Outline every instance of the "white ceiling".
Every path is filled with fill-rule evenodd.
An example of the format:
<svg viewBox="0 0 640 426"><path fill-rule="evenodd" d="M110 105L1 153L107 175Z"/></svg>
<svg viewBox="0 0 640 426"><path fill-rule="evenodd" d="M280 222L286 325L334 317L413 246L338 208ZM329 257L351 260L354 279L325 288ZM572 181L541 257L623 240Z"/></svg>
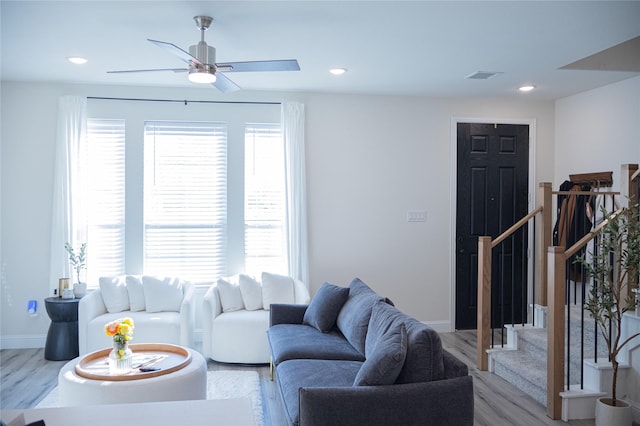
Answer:
<svg viewBox="0 0 640 426"><path fill-rule="evenodd" d="M540 100L555 99L640 75L640 72L564 69L560 68L640 35L640 1L267 1L13 1L1 0L1 80L193 87L184 74L160 73L119 75L107 74L108 70L182 67L184 63L145 40L149 38L173 43L186 50L200 39L193 18L196 14L214 17L211 29L204 34L208 44L217 47L217 62L283 59L297 59L302 70L297 72L227 73L229 77L245 90L263 90L408 95L440 97L517 97ZM476 71L501 72L489 80L464 79ZM84 66L71 65L64 58L77 55L85 57L90 61ZM528 94L517 93L517 87L525 83L535 84L538 89ZM327 73L330 67L346 67L349 71L340 78ZM204 86L203 90L217 91L214 87Z"/></svg>

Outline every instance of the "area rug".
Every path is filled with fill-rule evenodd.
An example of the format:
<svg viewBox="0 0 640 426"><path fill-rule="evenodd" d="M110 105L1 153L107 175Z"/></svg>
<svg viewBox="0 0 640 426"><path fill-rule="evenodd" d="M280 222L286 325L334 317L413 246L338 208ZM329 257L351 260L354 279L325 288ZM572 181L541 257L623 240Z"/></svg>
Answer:
<svg viewBox="0 0 640 426"><path fill-rule="evenodd" d="M263 426L264 420L259 377L258 373L254 371L232 370L207 371L207 399L226 399L247 397L251 400L255 422L255 426ZM56 387L37 404L35 408L49 408L58 406L58 388Z"/></svg>

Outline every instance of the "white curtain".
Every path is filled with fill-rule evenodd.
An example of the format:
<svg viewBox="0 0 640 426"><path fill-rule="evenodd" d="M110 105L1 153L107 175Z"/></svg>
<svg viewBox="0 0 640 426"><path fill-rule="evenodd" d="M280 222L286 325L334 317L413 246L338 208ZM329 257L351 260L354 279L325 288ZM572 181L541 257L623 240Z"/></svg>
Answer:
<svg viewBox="0 0 640 426"><path fill-rule="evenodd" d="M289 275L300 280L309 286L307 225L306 194L305 163L304 104L293 102L284 102L281 109L282 113L282 125L285 148L286 192L287 201L286 202L288 251Z"/></svg>
<svg viewBox="0 0 640 426"><path fill-rule="evenodd" d="M72 272L64 246L67 241L75 247L79 246L79 242L86 241L86 216L83 202L86 198L81 195L82 179L79 178L80 168L79 160L81 143L86 134L86 98L74 96L61 96L58 102L58 110L55 163L54 167L52 215L50 251L50 290L49 294L53 294L53 289L58 289L58 279L62 277L73 278Z"/></svg>

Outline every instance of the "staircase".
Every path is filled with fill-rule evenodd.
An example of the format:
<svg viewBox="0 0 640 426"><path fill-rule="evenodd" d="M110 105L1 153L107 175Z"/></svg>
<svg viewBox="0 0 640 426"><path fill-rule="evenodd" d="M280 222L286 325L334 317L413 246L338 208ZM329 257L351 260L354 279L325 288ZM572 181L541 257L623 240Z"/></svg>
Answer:
<svg viewBox="0 0 640 426"><path fill-rule="evenodd" d="M501 377L532 397L543 405L547 406L547 332L546 328L533 327L529 325L509 325L505 327L507 335L507 343L504 347L499 347L489 350L489 370ZM581 342L584 338L584 359L593 359L596 332L593 320L585 312L584 325L584 336L580 328L581 318L581 311L579 306L571 306L569 318L570 342L570 359L564 358L569 370L571 389L581 389L580 383L586 382L581 377ZM606 344L599 331L597 333L598 359L601 363L607 361ZM595 389L591 391L586 391L597 397L603 395ZM585 383L580 393L584 397Z"/></svg>

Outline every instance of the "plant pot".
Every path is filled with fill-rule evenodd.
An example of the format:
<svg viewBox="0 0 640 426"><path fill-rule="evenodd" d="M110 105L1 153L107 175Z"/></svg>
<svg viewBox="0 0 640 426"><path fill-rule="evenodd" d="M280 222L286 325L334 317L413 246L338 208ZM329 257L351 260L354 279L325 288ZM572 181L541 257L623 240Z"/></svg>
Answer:
<svg viewBox="0 0 640 426"><path fill-rule="evenodd" d="M618 399L616 401L616 406L611 405L613 399L606 397L608 398L599 398L596 403L595 414L595 422L596 426L632 426L632 414L630 405Z"/></svg>
<svg viewBox="0 0 640 426"><path fill-rule="evenodd" d="M82 282L78 283L74 283L73 287L73 291L75 298L82 298L86 293L87 284Z"/></svg>

